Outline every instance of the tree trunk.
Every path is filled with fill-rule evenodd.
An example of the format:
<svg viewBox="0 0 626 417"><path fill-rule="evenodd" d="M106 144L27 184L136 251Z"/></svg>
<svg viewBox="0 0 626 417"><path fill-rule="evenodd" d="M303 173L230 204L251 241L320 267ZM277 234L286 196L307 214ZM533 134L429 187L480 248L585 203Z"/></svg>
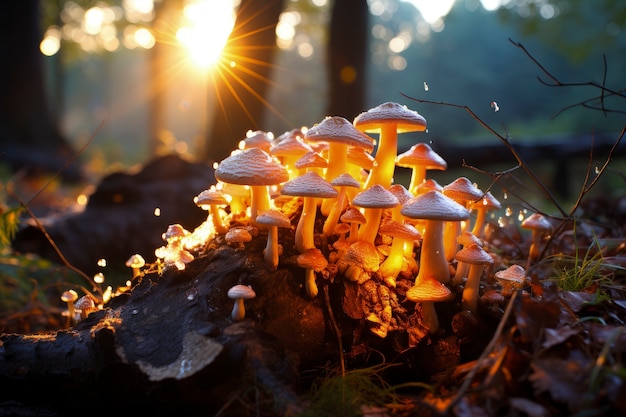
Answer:
<svg viewBox="0 0 626 417"><path fill-rule="evenodd" d="M43 57L38 47L42 37L39 19L39 0L22 0L5 2L0 17L0 53L4 65L0 65L0 163L8 163L13 170L23 169L32 172L58 171L75 155L71 147L61 133L58 124L48 106L44 84ZM74 167L64 167L62 175L68 179L78 179L79 171Z"/></svg>
<svg viewBox="0 0 626 417"><path fill-rule="evenodd" d="M369 12L366 0L343 0L334 2L329 32L328 63L330 90L328 109L328 115L339 115L350 120L364 110L366 77L365 73L368 38L368 20Z"/></svg>
<svg viewBox="0 0 626 417"><path fill-rule="evenodd" d="M260 130L265 107L265 100L273 57L276 49L275 36L275 28L282 9L282 0L273 0L269 2L257 0L241 0L235 26L223 53L224 59L218 64L219 68L211 74L210 84L215 89L216 105L205 147L200 156L206 162L219 161L228 156L240 140L244 138L247 130Z"/></svg>

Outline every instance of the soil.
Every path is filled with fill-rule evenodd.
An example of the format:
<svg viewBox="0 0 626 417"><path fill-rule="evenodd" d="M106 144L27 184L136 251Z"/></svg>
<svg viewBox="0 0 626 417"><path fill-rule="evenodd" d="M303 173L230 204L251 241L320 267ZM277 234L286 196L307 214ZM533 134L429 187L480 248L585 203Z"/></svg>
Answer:
<svg viewBox="0 0 626 417"><path fill-rule="evenodd" d="M283 250L276 270L262 258L268 234L241 219L230 224L250 231L253 239L243 244L228 244L221 234L192 251L194 259L181 269L151 260L129 287L121 286L108 303L69 327L63 325L62 308L50 308L48 326L35 334L24 329L41 327L41 323L29 325L13 320L12 311L2 315L0 367L0 415L95 415L117 413L131 408L155 415L223 416L350 415L386 416L443 415L468 416L553 416L626 414L626 369L622 360L626 351L626 227L626 198L603 201L596 199L580 206L579 222L557 222L558 232L544 239L542 257L529 265L527 285L507 296L492 274L514 263L526 266L531 239L517 227L491 224L484 243L495 264L482 277L478 309L474 314L461 308L463 285L450 286L452 297L435 305L441 328L432 334L423 326L421 305L405 298L415 279L408 269L399 274L395 288L389 288L376 271L364 282L349 281L335 262L315 274L319 293L312 299L306 291L304 269L299 267L293 239L301 208L292 214L292 229L280 229L279 240ZM86 219L101 218L99 229L110 233L94 251L83 245L85 260L120 251L116 233L124 233L130 243L140 236L153 250L164 241L153 243L175 219L197 216L187 227L191 230L207 216L188 202L211 182L182 189L168 177L152 181L156 195L161 193L160 181L176 192L181 212L135 236L128 229L120 213L137 211L137 205L118 206L111 215L108 198L96 199L83 211L46 225L52 236L62 241L70 223L87 230L96 226ZM555 277L564 276L571 264L551 262L558 253L562 260L580 259L574 268L592 270L594 279L582 288L567 291ZM253 287L257 297L245 301L245 319L237 322L230 316L234 303L226 294L236 283ZM331 260L335 238L322 237L323 216L318 212L316 246ZM198 172L197 167L181 164L180 184ZM33 230L17 235L17 244L32 244ZM132 201L153 209L153 199L145 195ZM136 189L136 176L124 177L125 189ZM332 394L323 388L332 382L341 381ZM123 232L105 226L112 217ZM79 242L67 245L68 254L81 247ZM385 309L391 308L391 320L385 321ZM388 243L379 235L377 243L383 246ZM595 251L594 242L601 242L601 251ZM420 247L415 247L415 257L419 262ZM451 262L451 275L458 263Z"/></svg>

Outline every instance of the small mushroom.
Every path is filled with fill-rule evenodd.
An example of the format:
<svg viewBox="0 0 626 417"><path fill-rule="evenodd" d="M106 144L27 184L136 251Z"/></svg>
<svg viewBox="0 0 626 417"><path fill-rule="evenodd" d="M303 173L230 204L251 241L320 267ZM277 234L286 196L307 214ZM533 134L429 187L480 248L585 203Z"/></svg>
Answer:
<svg viewBox="0 0 626 417"><path fill-rule="evenodd" d="M412 194L416 194L416 189L426 178L426 170L447 170L447 162L426 143L417 143L397 157L396 166L411 168L411 177L408 189Z"/></svg>
<svg viewBox="0 0 626 417"><path fill-rule="evenodd" d="M300 218L296 227L295 238L295 244L298 251L303 254L307 249L314 248L314 232L315 220L317 213L318 199L336 197L338 193L334 187L318 174L314 172L308 172L289 181L282 186L281 194L291 196L303 197L303 206Z"/></svg>
<svg viewBox="0 0 626 417"><path fill-rule="evenodd" d="M472 231L474 235L483 240L485 236L485 230L486 215L488 211L497 210L501 208L501 203L488 191L481 199L472 203L469 208L476 211L476 219Z"/></svg>
<svg viewBox="0 0 626 417"><path fill-rule="evenodd" d="M439 320L436 312L434 303L448 300L452 294L450 290L436 278L428 276L424 276L413 286L405 293L408 300L421 304L421 309L422 317L421 324L432 334L436 333L439 329Z"/></svg>
<svg viewBox="0 0 626 417"><path fill-rule="evenodd" d="M426 119L415 111L397 103L391 102L386 102L356 116L353 123L356 128L365 132L379 132L379 141L375 156L375 163L365 184L366 189L378 183L387 189L391 184L394 173L397 154L397 133L420 131L426 131Z"/></svg>
<svg viewBox="0 0 626 417"><path fill-rule="evenodd" d="M276 269L278 265L280 251L280 247L278 241L278 228L287 228L291 227L291 220L279 210L271 209L261 213L257 217L257 223L268 227L268 237L266 246L263 252L264 256L265 262L274 269Z"/></svg>
<svg viewBox="0 0 626 417"><path fill-rule="evenodd" d="M462 295L462 301L461 305L463 309L468 310L475 314L477 313L477 306L479 295L480 282L485 266L493 264L493 259L480 245L472 245L459 251L456 256L458 260L469 265L468 275Z"/></svg>
<svg viewBox="0 0 626 417"><path fill-rule="evenodd" d="M126 266L132 269L133 274L132 278L133 280L140 276L141 272L141 268L145 266L145 259L139 254L134 254L126 261L125 266Z"/></svg>
<svg viewBox="0 0 626 417"><path fill-rule="evenodd" d="M207 221L211 221L217 233L221 234L225 234L228 229L223 223L221 214L218 206L224 206L229 204L229 202L224 195L222 191L218 191L214 187L203 191L194 197L193 201L200 208L209 212Z"/></svg>
<svg viewBox="0 0 626 417"><path fill-rule="evenodd" d="M348 173L344 173L330 181L330 184L338 188L338 195L323 225L323 232L327 237L332 235L337 224L341 214L344 210L347 204L347 188L352 188L358 190L360 186L360 183Z"/></svg>
<svg viewBox="0 0 626 417"><path fill-rule="evenodd" d="M381 184L376 184L371 187L357 194L352 201L353 205L364 209L364 215L366 219L366 223L360 227L359 232L358 240L366 241L373 244L378 233L378 230L384 209L392 209L400 204L396 196L387 190Z"/></svg>
<svg viewBox="0 0 626 417"><path fill-rule="evenodd" d="M242 321L245 317L245 309L244 300L249 300L255 298L256 294L252 287L246 285L238 284L228 289L227 296L232 299L235 300L231 315L232 320L236 322Z"/></svg>
<svg viewBox="0 0 626 417"><path fill-rule="evenodd" d="M391 246L390 253L380 266L379 273L383 278L384 282L390 287L396 287L396 278L401 271L404 262L405 246L408 242L412 242L422 237L416 228L409 224L397 222L392 220L383 223L379 229L379 234L391 236L393 240Z"/></svg>
<svg viewBox="0 0 626 417"><path fill-rule="evenodd" d="M360 226L366 223L366 219L364 215L357 208L353 207L348 207L345 211L340 217L340 220L345 223L350 225L350 231L347 239L349 243L353 243L358 240L358 230Z"/></svg>
<svg viewBox="0 0 626 417"><path fill-rule="evenodd" d="M525 269L518 265L514 264L507 268L507 269L496 272L494 276L496 280L502 288L501 294L505 297L510 297L515 290L521 289L525 286L527 278Z"/></svg>
<svg viewBox="0 0 626 417"><path fill-rule="evenodd" d="M483 192L465 177L460 177L442 188L442 193L464 207L479 199L483 196ZM461 225L461 221L448 221L444 226L444 247L446 259L451 262L458 251L458 247L457 236L464 230Z"/></svg>
<svg viewBox="0 0 626 417"><path fill-rule="evenodd" d="M316 297L318 293L318 286L317 288L315 273L321 271L328 266L328 262L320 250L316 248L312 248L305 251L297 257L297 265L302 268L305 268L305 285L306 291L309 297L312 298Z"/></svg>
<svg viewBox="0 0 626 417"><path fill-rule="evenodd" d="M530 267L531 262L536 260L540 255L540 245L543 234L551 230L551 224L546 217L538 213L534 213L521 223L521 227L525 229L529 229L532 231L531 238L531 243L526 269Z"/></svg>
<svg viewBox="0 0 626 417"><path fill-rule="evenodd" d="M96 306L95 301L91 295L88 294L81 297L75 302L74 307L80 314L81 319L86 319L90 313L98 310Z"/></svg>
<svg viewBox="0 0 626 417"><path fill-rule="evenodd" d="M242 249L245 247L245 243L252 241L252 236L249 231L242 227L234 227L229 229L225 236L225 240L228 245L236 248L237 249Z"/></svg>
<svg viewBox="0 0 626 417"><path fill-rule="evenodd" d="M75 308L74 304L78 298L78 294L73 290L68 290L63 292L61 296L61 300L67 304L67 321L66 323L68 328L70 326L75 317Z"/></svg>

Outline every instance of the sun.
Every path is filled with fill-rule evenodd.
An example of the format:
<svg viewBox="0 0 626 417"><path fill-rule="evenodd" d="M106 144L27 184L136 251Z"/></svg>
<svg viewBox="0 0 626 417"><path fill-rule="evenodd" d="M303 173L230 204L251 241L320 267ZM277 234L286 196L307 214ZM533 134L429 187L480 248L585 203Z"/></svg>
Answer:
<svg viewBox="0 0 626 417"><path fill-rule="evenodd" d="M232 31L234 27L236 16L236 11L239 1L233 0L196 0L185 5L183 12L185 25L176 32L176 38L188 51L190 60L201 69L209 68L218 61Z"/></svg>

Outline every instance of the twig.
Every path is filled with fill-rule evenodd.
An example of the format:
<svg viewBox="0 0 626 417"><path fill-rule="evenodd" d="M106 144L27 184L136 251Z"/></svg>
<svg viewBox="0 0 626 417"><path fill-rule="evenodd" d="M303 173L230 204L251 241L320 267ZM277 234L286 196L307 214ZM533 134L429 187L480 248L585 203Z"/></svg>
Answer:
<svg viewBox="0 0 626 417"><path fill-rule="evenodd" d="M341 332L334 317L333 311L331 306L330 301L328 286L324 284L325 301L327 309L328 309L329 317L332 327L336 335L338 342L339 357L341 369L341 375L345 377L345 363L343 351L342 337Z"/></svg>
<svg viewBox="0 0 626 417"><path fill-rule="evenodd" d="M506 309L494 334L486 348L485 348L476 362L476 366L473 366L465 378L455 397L447 406L443 415L448 415L449 410L460 401L467 391L473 379L480 368L480 365L487 357L494 348L501 335L508 320L509 315L513 309L513 304L519 291L515 290L510 298Z"/></svg>

